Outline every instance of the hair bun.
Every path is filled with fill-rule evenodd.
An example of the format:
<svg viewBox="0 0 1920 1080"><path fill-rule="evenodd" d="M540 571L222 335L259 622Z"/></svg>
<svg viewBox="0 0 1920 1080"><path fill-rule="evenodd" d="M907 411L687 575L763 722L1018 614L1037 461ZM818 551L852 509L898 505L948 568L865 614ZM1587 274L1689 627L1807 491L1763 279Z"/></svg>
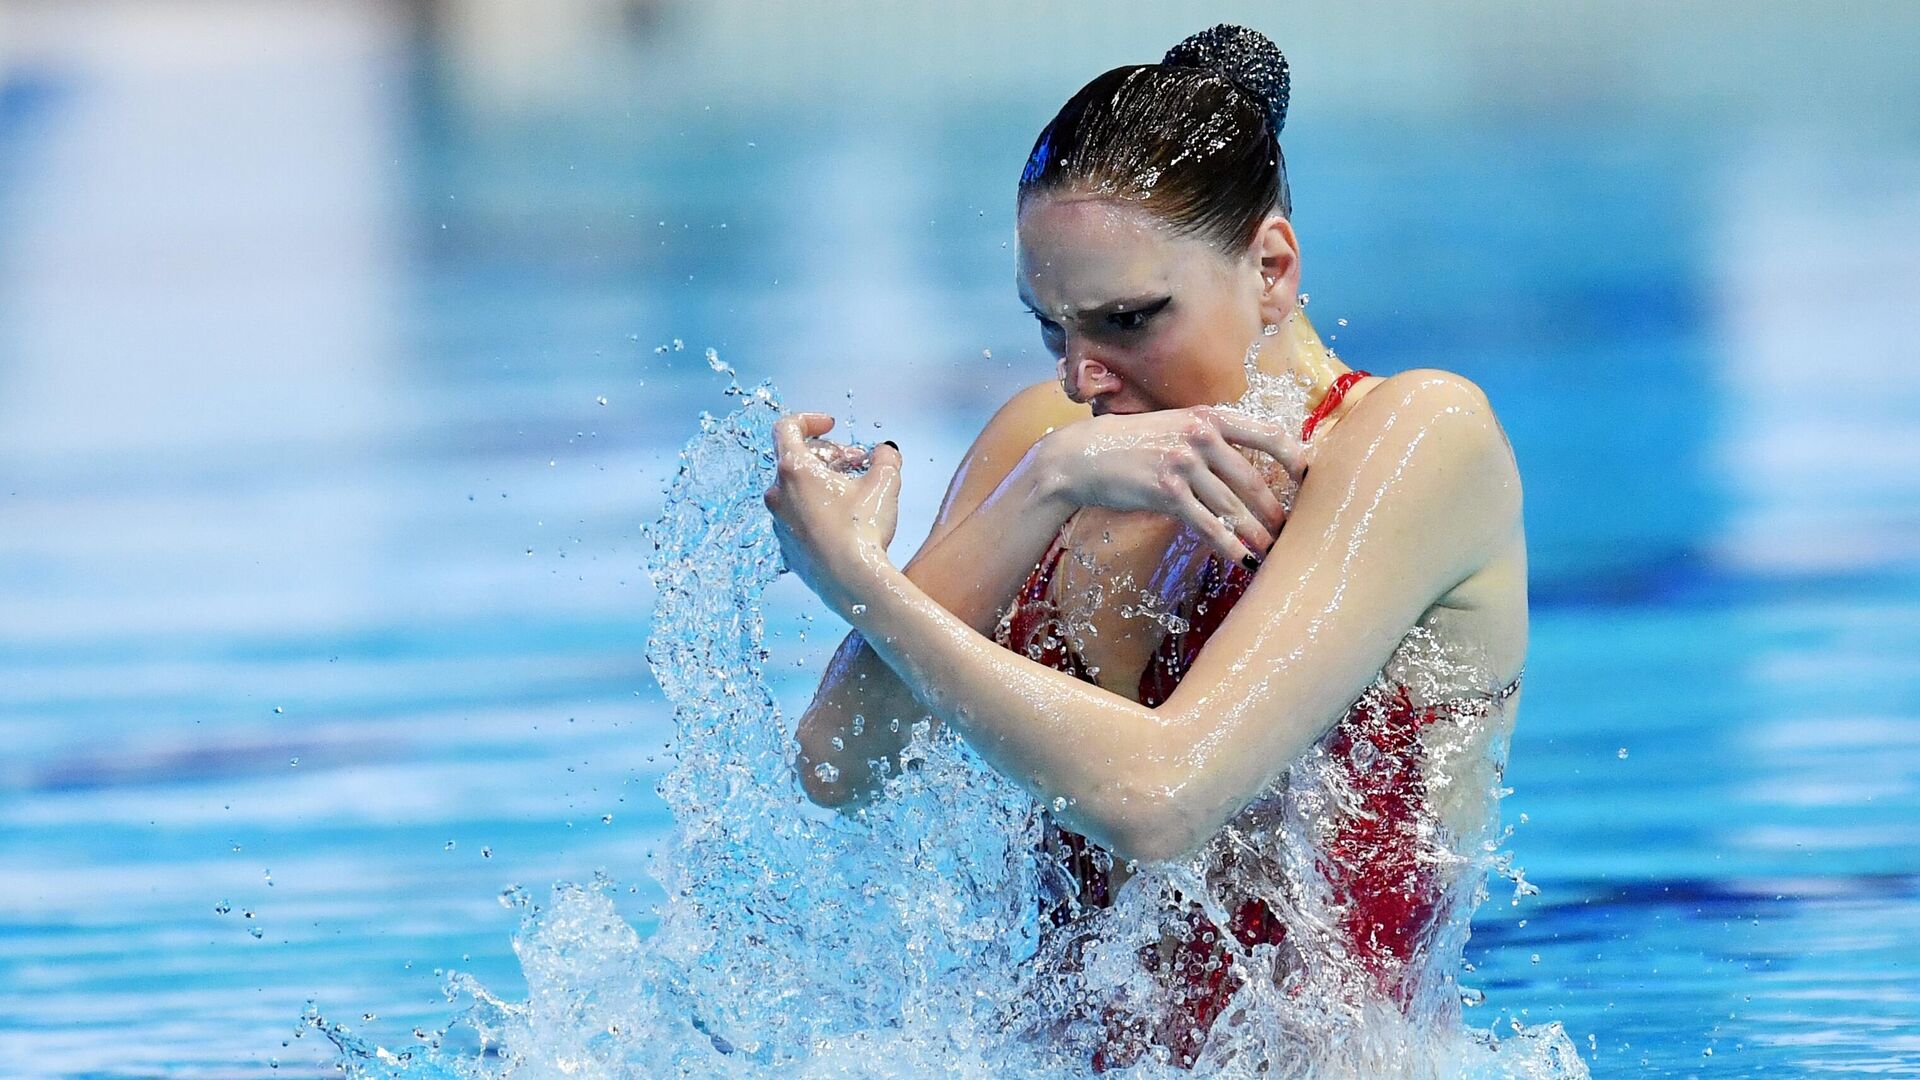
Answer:
<svg viewBox="0 0 1920 1080"><path fill-rule="evenodd" d="M1276 139L1284 125L1290 99L1290 77L1288 64L1278 47L1264 34L1243 26L1220 24L1187 37L1169 50L1162 59L1163 65L1202 68L1216 72L1257 97L1264 105Z"/></svg>

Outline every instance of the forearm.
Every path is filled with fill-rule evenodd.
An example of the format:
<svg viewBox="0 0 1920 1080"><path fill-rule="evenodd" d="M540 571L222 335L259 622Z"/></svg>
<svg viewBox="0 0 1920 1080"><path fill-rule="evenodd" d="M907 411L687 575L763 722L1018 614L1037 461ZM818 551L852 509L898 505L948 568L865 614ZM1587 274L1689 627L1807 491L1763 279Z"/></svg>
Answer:
<svg viewBox="0 0 1920 1080"><path fill-rule="evenodd" d="M1181 831L1175 797L1184 763L1179 759L1178 717L1160 713L997 646L920 590L906 575L886 564L883 555L869 557L869 584L861 592L864 609L852 617L874 650L917 694L922 706L940 720L953 725L984 760L1054 808L1057 819L1128 857L1166 857Z"/></svg>
<svg viewBox="0 0 1920 1080"><path fill-rule="evenodd" d="M1078 506L1066 493L1043 445L1035 447L976 509L925 546L904 568L906 577L954 616L981 633L988 634Z"/></svg>
<svg viewBox="0 0 1920 1080"><path fill-rule="evenodd" d="M904 574L935 603L981 635L990 631L1074 509L1051 480L1051 471L1038 458L1013 471L980 506L923 548ZM910 736L914 721L928 714L914 694L856 630L845 639L828 666L815 697L800 721L798 771L810 799L823 806L858 806L883 782L882 769L899 768L898 755Z"/></svg>

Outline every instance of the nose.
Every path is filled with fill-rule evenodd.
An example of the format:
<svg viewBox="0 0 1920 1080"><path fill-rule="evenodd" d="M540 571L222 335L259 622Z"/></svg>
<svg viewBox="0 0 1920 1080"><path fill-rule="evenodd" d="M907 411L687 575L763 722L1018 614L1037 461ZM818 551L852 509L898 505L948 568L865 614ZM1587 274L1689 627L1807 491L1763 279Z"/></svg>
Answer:
<svg viewBox="0 0 1920 1080"><path fill-rule="evenodd" d="M1077 403L1085 403L1100 395L1118 389L1120 385L1119 377L1096 355L1079 342L1070 342L1059 362L1060 376L1063 388L1069 399Z"/></svg>

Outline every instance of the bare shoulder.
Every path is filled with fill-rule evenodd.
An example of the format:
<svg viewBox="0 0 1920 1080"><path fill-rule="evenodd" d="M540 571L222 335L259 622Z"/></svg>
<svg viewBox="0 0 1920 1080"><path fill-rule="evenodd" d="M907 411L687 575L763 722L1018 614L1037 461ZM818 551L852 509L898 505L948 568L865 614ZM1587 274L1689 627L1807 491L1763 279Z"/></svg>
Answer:
<svg viewBox="0 0 1920 1080"><path fill-rule="evenodd" d="M1032 384L1016 393L992 415L963 457L950 482L934 527L934 537L972 512L1001 483L1037 441L1054 429L1092 417L1088 408L1069 399L1056 381Z"/></svg>
<svg viewBox="0 0 1920 1080"><path fill-rule="evenodd" d="M1483 390L1471 380L1460 374L1436 368L1413 368L1383 378L1367 396L1397 402L1403 407L1418 406L1421 412L1431 411L1433 415L1481 415L1492 419L1492 406Z"/></svg>
<svg viewBox="0 0 1920 1080"><path fill-rule="evenodd" d="M1462 375L1440 369L1416 367L1384 378L1370 388L1335 431L1344 430L1344 437L1328 441L1346 444L1343 448L1354 453L1354 443L1374 443L1379 437L1397 434L1403 438L1419 438L1432 458L1453 465L1473 464L1502 471L1513 470L1511 446L1486 394L1476 383Z"/></svg>
<svg viewBox="0 0 1920 1080"><path fill-rule="evenodd" d="M1521 510L1519 476L1511 446L1484 391L1470 379L1449 371L1419 367L1376 381L1336 424L1312 458L1311 476L1317 473L1323 490L1358 482L1370 487L1389 483L1409 495L1420 493L1408 506L1431 501L1430 510L1473 508L1485 522L1506 527L1518 521ZM1303 487L1302 499L1313 484L1311 478Z"/></svg>
<svg viewBox="0 0 1920 1080"><path fill-rule="evenodd" d="M1072 402L1056 380L1031 384L1016 393L991 417L982 433L983 440L989 436L1018 440L1024 438L1029 446L1043 434L1058 427L1092 417L1088 406Z"/></svg>

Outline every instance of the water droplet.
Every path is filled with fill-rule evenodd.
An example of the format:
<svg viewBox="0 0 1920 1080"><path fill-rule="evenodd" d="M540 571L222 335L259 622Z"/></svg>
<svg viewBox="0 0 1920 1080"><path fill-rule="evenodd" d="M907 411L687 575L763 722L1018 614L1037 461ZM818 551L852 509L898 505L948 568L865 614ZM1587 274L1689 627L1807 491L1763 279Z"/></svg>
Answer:
<svg viewBox="0 0 1920 1080"><path fill-rule="evenodd" d="M229 901L222 899L214 908L215 913L223 915L228 914L232 911L232 907Z"/></svg>
<svg viewBox="0 0 1920 1080"><path fill-rule="evenodd" d="M851 613L855 615L863 614L868 610L867 605L856 603L851 606Z"/></svg>
<svg viewBox="0 0 1920 1080"><path fill-rule="evenodd" d="M276 714L284 714L284 709L279 706L275 706L272 711Z"/></svg>
<svg viewBox="0 0 1920 1080"><path fill-rule="evenodd" d="M833 783L837 781L841 774L839 769L830 762L820 762L813 770L815 776L824 783Z"/></svg>
<svg viewBox="0 0 1920 1080"><path fill-rule="evenodd" d="M1348 320L1345 318L1340 318L1336 320L1338 326L1344 327L1348 325Z"/></svg>
<svg viewBox="0 0 1920 1080"><path fill-rule="evenodd" d="M456 840L450 839L445 842L443 850L450 851L454 850L456 848L457 844Z"/></svg>
<svg viewBox="0 0 1920 1080"><path fill-rule="evenodd" d="M1622 747L1617 750L1616 757L1619 759L1624 760L1628 758L1629 752L1627 748Z"/></svg>
<svg viewBox="0 0 1920 1080"><path fill-rule="evenodd" d="M249 935L257 940L263 938L264 930L258 926L252 926L248 928Z"/></svg>
<svg viewBox="0 0 1920 1080"><path fill-rule="evenodd" d="M1051 803L1053 811L1057 813L1064 812L1068 805L1068 800L1063 796L1056 796Z"/></svg>
<svg viewBox="0 0 1920 1080"><path fill-rule="evenodd" d="M595 398L597 405L604 406L608 405L609 401L607 397L603 395L599 395Z"/></svg>
<svg viewBox="0 0 1920 1080"><path fill-rule="evenodd" d="M602 814L601 821L603 825L611 825L615 816L611 813Z"/></svg>

